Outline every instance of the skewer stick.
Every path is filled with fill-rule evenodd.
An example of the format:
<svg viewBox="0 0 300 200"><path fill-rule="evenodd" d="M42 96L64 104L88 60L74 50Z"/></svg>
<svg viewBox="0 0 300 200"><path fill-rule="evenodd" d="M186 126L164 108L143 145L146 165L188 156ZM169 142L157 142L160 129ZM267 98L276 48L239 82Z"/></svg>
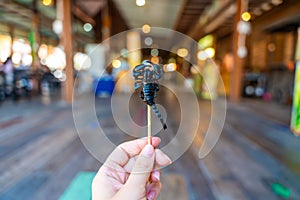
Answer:
<svg viewBox="0 0 300 200"><path fill-rule="evenodd" d="M149 105L147 105L147 120L148 132L147 136L148 142L148 144L152 145L152 136L151 131L152 133L151 126L151 106Z"/></svg>

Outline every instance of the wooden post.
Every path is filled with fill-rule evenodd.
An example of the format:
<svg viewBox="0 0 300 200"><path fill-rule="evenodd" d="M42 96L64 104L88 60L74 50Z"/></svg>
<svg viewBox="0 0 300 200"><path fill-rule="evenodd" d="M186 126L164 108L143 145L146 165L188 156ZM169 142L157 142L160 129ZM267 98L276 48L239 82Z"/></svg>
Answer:
<svg viewBox="0 0 300 200"><path fill-rule="evenodd" d="M33 8L34 13L32 23L33 39L32 52L33 60L32 65L32 69L33 71L37 71L39 66L40 65L38 56L37 52L38 48L37 48L40 44L40 37L39 30L40 18L37 7L38 2L39 1L35 0L33 2Z"/></svg>
<svg viewBox="0 0 300 200"><path fill-rule="evenodd" d="M8 25L9 27L9 35L11 39L10 51L10 55L8 56L12 56L13 54L13 47L14 33L14 27L12 25Z"/></svg>
<svg viewBox="0 0 300 200"><path fill-rule="evenodd" d="M230 95L230 99L232 102L236 102L240 101L242 82L243 69L242 71L243 64L243 59L240 58L237 53L238 49L238 44L240 35L237 29L237 26L240 20L241 20L241 16L245 9L245 4L246 4L244 0L236 0L237 5L237 9L234 26L233 44L234 62L234 67L231 73L230 82L230 89L229 93Z"/></svg>
<svg viewBox="0 0 300 200"><path fill-rule="evenodd" d="M105 39L109 39L111 30L111 19L109 11L109 6L108 1L105 1L105 5L102 10L102 37L102 41L107 40Z"/></svg>
<svg viewBox="0 0 300 200"><path fill-rule="evenodd" d="M66 66L65 70L66 74L66 80L64 84L63 93L63 97L65 101L65 102L70 103L72 102L73 93L74 79L73 75L74 71L73 69L72 48L72 38L71 17L71 0L63 0L63 9L59 11L64 13L63 14L63 35L62 33L64 50L66 55Z"/></svg>

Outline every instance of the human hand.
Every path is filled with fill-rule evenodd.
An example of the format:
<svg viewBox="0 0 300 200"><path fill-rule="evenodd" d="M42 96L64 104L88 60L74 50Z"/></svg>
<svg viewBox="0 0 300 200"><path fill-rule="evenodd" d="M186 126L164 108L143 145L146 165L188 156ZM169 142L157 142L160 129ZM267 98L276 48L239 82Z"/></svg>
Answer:
<svg viewBox="0 0 300 200"><path fill-rule="evenodd" d="M122 143L113 151L99 170L92 183L92 200L99 200L151 200L156 199L161 190L160 173L160 168L169 165L171 162L170 158L160 150L154 148L158 146L160 142L159 137L152 137L152 145L147 145L147 139L145 138Z"/></svg>

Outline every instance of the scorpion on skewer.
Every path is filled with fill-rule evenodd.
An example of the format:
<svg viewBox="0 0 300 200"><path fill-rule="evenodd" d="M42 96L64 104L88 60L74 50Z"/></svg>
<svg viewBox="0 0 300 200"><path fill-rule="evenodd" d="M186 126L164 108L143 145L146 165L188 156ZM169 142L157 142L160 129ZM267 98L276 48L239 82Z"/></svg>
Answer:
<svg viewBox="0 0 300 200"><path fill-rule="evenodd" d="M158 81L162 76L163 75L163 71L158 65L151 62L147 60L143 60L142 64L136 66L133 70L133 75L136 81L134 84L134 89L136 90L141 87L142 87L141 93L140 96L143 101L148 105L151 106L152 109L162 124L164 129L168 128L167 127L154 101L154 99L157 95L156 94L159 90L159 86Z"/></svg>

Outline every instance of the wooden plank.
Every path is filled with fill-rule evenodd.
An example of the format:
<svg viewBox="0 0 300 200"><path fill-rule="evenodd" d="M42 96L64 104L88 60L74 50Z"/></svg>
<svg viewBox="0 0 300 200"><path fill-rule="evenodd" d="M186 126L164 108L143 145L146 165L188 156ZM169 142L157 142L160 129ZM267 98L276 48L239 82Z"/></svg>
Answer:
<svg viewBox="0 0 300 200"><path fill-rule="evenodd" d="M54 156L61 152L62 149L70 142L75 139L76 135L74 131L66 130L61 130L53 134L49 134L36 142L36 143L29 145L21 151L17 152L18 155L15 155L7 160L3 160L0 165L0 186L1 184L0 192L11 186L16 183L16 182L27 174L37 169L47 161L51 159ZM23 158L27 158L25 159L20 159L20 155ZM59 138L59 140L56 139Z"/></svg>
<svg viewBox="0 0 300 200"><path fill-rule="evenodd" d="M42 199L46 196L50 199L58 199L79 171L87 171L88 168L92 166L97 168L97 170L91 170L93 171L97 171L99 166L100 166L95 160L85 149L78 138L71 143L67 146L72 149L73 149L73 153L63 154L62 155L58 154L55 159L58 157L60 161L56 162L58 167L59 168L50 168L50 170L53 170L52 176L50 178L40 189L37 193L32 195L34 199ZM47 169L45 164L43 169ZM51 161L47 165L53 162Z"/></svg>
<svg viewBox="0 0 300 200"><path fill-rule="evenodd" d="M8 130L8 133L10 133L9 137L7 137L0 142L1 146L3 147L0 152L0 158L2 159L9 156L9 155L18 150L18 148L21 148L27 144L31 142L33 142L44 135L51 133L65 125L66 122L72 122L72 119L66 117L70 114L69 113L63 112L62 113L58 113L57 112L56 117L51 116L47 116L51 118L49 118L46 123L46 121L41 121L41 123L37 125L33 126L32 125L30 129L23 129L23 131L18 131L18 134L11 134ZM41 118L44 120L48 119L47 118L47 117ZM67 121L64 119L68 119Z"/></svg>
<svg viewBox="0 0 300 200"><path fill-rule="evenodd" d="M8 190L1 194L0 195L0 199L11 200L19 199L26 200L32 200L32 194L36 192L40 189L41 185L45 183L49 177L49 174L45 173L32 173L27 175L19 181L12 187Z"/></svg>
<svg viewBox="0 0 300 200"><path fill-rule="evenodd" d="M158 198L160 200L188 200L189 198L188 192L186 186L185 178L183 175L172 173L168 173L170 174L164 174L162 177L162 185L163 185L161 193Z"/></svg>

